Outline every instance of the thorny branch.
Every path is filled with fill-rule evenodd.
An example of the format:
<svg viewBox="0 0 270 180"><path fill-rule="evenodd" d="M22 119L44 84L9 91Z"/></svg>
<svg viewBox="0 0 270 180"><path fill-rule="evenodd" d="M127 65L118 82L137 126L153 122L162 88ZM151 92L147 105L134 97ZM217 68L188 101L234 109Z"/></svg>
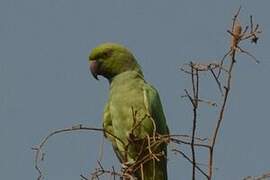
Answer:
<svg viewBox="0 0 270 180"><path fill-rule="evenodd" d="M192 172L192 179L195 179L194 171L195 173L195 168L201 172L208 180L211 180L213 176L213 166L214 153L216 142L217 137L220 130L221 125L224 118L224 113L226 106L229 94L231 88L232 74L233 68L236 61L236 53L243 53L250 57L257 63L260 63L252 54L240 47L240 43L245 40L251 40L251 43L257 43L258 39L258 36L262 31L259 30L259 25L257 24L254 28L252 15L250 18L250 25L246 26L242 32L242 28L243 29L240 23L239 15L241 8L241 6L237 11L233 18L231 30L226 31L231 35L231 42L229 50L223 57L219 63L200 64L191 62L189 65L191 68L191 70L187 70L183 67L180 69L186 73L191 75L191 78L193 97L192 97L185 88L185 95L181 97L188 97L192 104L193 108L193 117L192 138L190 144L191 144L192 158L190 161L193 165ZM203 171L197 168L195 157L195 147L201 147L194 143L193 138L196 130L196 126L198 106L198 102L210 102L200 99L198 96L198 91L199 73L197 72L210 72L214 78L218 86L222 99L220 103L219 111L217 121L214 127L212 135L209 140L207 147L209 151L208 160L208 170L207 174ZM224 82L220 81L220 77L222 73L225 78ZM224 62L228 56L230 56L227 63ZM226 67L225 64L229 64ZM194 77L196 77L196 81ZM216 103L213 104L217 105ZM217 72L214 71L217 70Z"/></svg>
<svg viewBox="0 0 270 180"><path fill-rule="evenodd" d="M116 172L113 166L112 165L112 170L108 170L104 169L104 168L98 160L98 166L92 174L91 172L91 180L97 179L99 180L99 176L100 177L107 174L108 175L109 175L115 179L117 177L125 178L129 178L130 180L134 180L133 179L131 175L120 172ZM84 180L89 180L89 179L81 175L81 178L82 176Z"/></svg>
<svg viewBox="0 0 270 180"><path fill-rule="evenodd" d="M34 166L38 173L38 177L37 180L39 180L43 179L43 174L39 164L40 164L40 162L44 160L44 153L42 150L43 148L51 137L58 134L66 132L77 131L84 131L82 130L91 131L97 131L101 132L106 133L112 136L116 139L123 143L120 139L111 133L101 128L96 128L86 127L80 124L78 125L76 125L69 128L67 128L56 130L51 133L42 139L41 143L38 145L34 147L32 147L32 150L36 151L35 152Z"/></svg>
<svg viewBox="0 0 270 180"><path fill-rule="evenodd" d="M91 173L91 179L98 179L102 176L109 175L115 179L117 177L126 178L124 179L130 180L134 179L132 175L137 170L142 168L143 164L154 159L158 161L160 157L164 156L164 154L157 152L155 152L151 149L154 149L162 143L167 143L171 142L177 144L182 144L191 145L190 139L194 139L193 146L205 148L210 148L207 144L202 143L208 139L197 138L199 137L193 137L186 135L161 135L156 133L155 136L148 136L146 139L148 146L146 155L142 156L144 149L142 149L142 152L138 154L138 158L135 163L130 165L124 164L120 173L114 170L114 166L110 171L110 169L106 169L102 166L100 161L98 161L98 165L95 169L95 171ZM44 160L44 154L43 150L46 145L50 139L52 137L58 134L75 131L95 131L104 133L108 134L118 140L124 144L119 138L112 133L108 132L101 128L95 128L87 127L81 124L67 128L59 129L52 132L43 138L39 144L32 148L35 152L34 166L38 173L37 180L40 180L44 178L43 172L39 164ZM90 180L86 176L80 175L81 179L86 180ZM137 126L136 122L133 126Z"/></svg>
<svg viewBox="0 0 270 180"><path fill-rule="evenodd" d="M137 170L142 168L143 164L152 160L159 161L160 156L161 157L165 155L159 152L155 152L154 149L162 143L168 143L171 141L177 144L190 144L189 139L192 138L187 135L160 135L156 133L155 135L146 137L145 141L147 145L147 149L141 149L141 153L139 153L136 162L130 165L124 163L121 172L116 172L113 167L112 170L106 170L101 164L98 160L98 166L93 173L91 173L92 179L99 179L99 177L107 174L114 178L117 176L120 177L131 180L134 179L132 175ZM50 138L58 134L69 132L78 131L95 131L105 133L111 136L120 142L127 147L131 144L130 143L126 144L119 138L113 134L101 128L95 128L83 126L84 125L80 124L67 128L59 129L52 132L43 138L39 144L32 148L35 152L34 166L38 173L37 180L43 179L44 177L40 164L44 159L44 154L43 149L48 142ZM195 137L193 139L197 142L202 142L207 140ZM207 145L202 144L198 143L194 143L194 146L207 147ZM86 179L88 180L88 178L82 175L79 176L84 180ZM134 128L138 128L137 122L134 124ZM136 141L135 137L133 140ZM145 155L142 154L145 153ZM143 143L142 146L143 148Z"/></svg>
<svg viewBox="0 0 270 180"><path fill-rule="evenodd" d="M192 180L195 180L196 178L196 173L195 171L197 166L196 162L195 143L196 130L197 122L197 116L198 102L199 84L199 79L198 68L194 68L193 62L190 62L191 73L192 91L193 97L189 94L188 90L185 89L186 96L188 97L193 107L193 121L192 128L191 143L190 143L192 155L192 160L189 162L192 162Z"/></svg>

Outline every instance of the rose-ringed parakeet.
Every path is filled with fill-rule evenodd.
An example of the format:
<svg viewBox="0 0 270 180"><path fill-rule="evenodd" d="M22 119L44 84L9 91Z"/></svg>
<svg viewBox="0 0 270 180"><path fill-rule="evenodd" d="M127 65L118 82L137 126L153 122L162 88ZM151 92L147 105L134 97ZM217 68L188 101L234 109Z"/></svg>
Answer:
<svg viewBox="0 0 270 180"><path fill-rule="evenodd" d="M111 141L115 152L122 165L126 167L126 171L134 177L138 179L151 180L167 180L167 143L160 138L157 138L157 135L168 135L169 133L158 92L156 89L145 81L142 71L133 54L124 46L114 43L104 43L93 49L89 57L90 65L90 69L93 76L98 80L98 74L108 79L110 85L109 98L104 110L103 119L104 136Z"/></svg>

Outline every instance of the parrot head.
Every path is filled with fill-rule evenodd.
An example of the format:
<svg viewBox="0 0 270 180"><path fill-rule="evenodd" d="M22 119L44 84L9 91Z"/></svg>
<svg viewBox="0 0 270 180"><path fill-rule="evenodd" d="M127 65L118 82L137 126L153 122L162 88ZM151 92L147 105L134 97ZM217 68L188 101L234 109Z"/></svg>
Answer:
<svg viewBox="0 0 270 180"><path fill-rule="evenodd" d="M110 81L117 75L123 72L128 71L136 71L141 74L142 74L140 67L135 58L129 50L125 47L119 44L113 43L104 43L100 45L99 45L92 50L89 57L90 66L90 70L94 78L98 80L98 75L100 75L106 78Z"/></svg>

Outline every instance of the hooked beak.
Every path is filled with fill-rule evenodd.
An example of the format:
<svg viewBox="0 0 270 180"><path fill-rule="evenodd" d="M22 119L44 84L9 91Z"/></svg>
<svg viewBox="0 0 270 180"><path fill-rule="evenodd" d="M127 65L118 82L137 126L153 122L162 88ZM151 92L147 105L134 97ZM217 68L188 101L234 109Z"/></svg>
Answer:
<svg viewBox="0 0 270 180"><path fill-rule="evenodd" d="M91 61L90 68L91 73L96 80L100 80L98 78L98 70L99 72L98 67L98 62L96 60L92 60L94 61Z"/></svg>

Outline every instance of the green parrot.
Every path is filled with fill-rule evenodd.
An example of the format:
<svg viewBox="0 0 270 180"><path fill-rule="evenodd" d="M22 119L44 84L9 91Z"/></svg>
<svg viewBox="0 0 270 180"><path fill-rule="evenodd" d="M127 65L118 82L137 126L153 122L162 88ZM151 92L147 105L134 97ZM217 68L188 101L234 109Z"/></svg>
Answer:
<svg viewBox="0 0 270 180"><path fill-rule="evenodd" d="M118 158L126 170L126 172L137 179L150 180L167 180L167 143L156 135L168 135L169 132L159 95L156 89L145 81L142 71L133 54L125 47L119 44L113 43L104 43L93 49L89 56L90 68L92 74L98 81L98 74L108 79L110 85L108 102L105 107L103 118L104 135L112 144L114 150Z"/></svg>

